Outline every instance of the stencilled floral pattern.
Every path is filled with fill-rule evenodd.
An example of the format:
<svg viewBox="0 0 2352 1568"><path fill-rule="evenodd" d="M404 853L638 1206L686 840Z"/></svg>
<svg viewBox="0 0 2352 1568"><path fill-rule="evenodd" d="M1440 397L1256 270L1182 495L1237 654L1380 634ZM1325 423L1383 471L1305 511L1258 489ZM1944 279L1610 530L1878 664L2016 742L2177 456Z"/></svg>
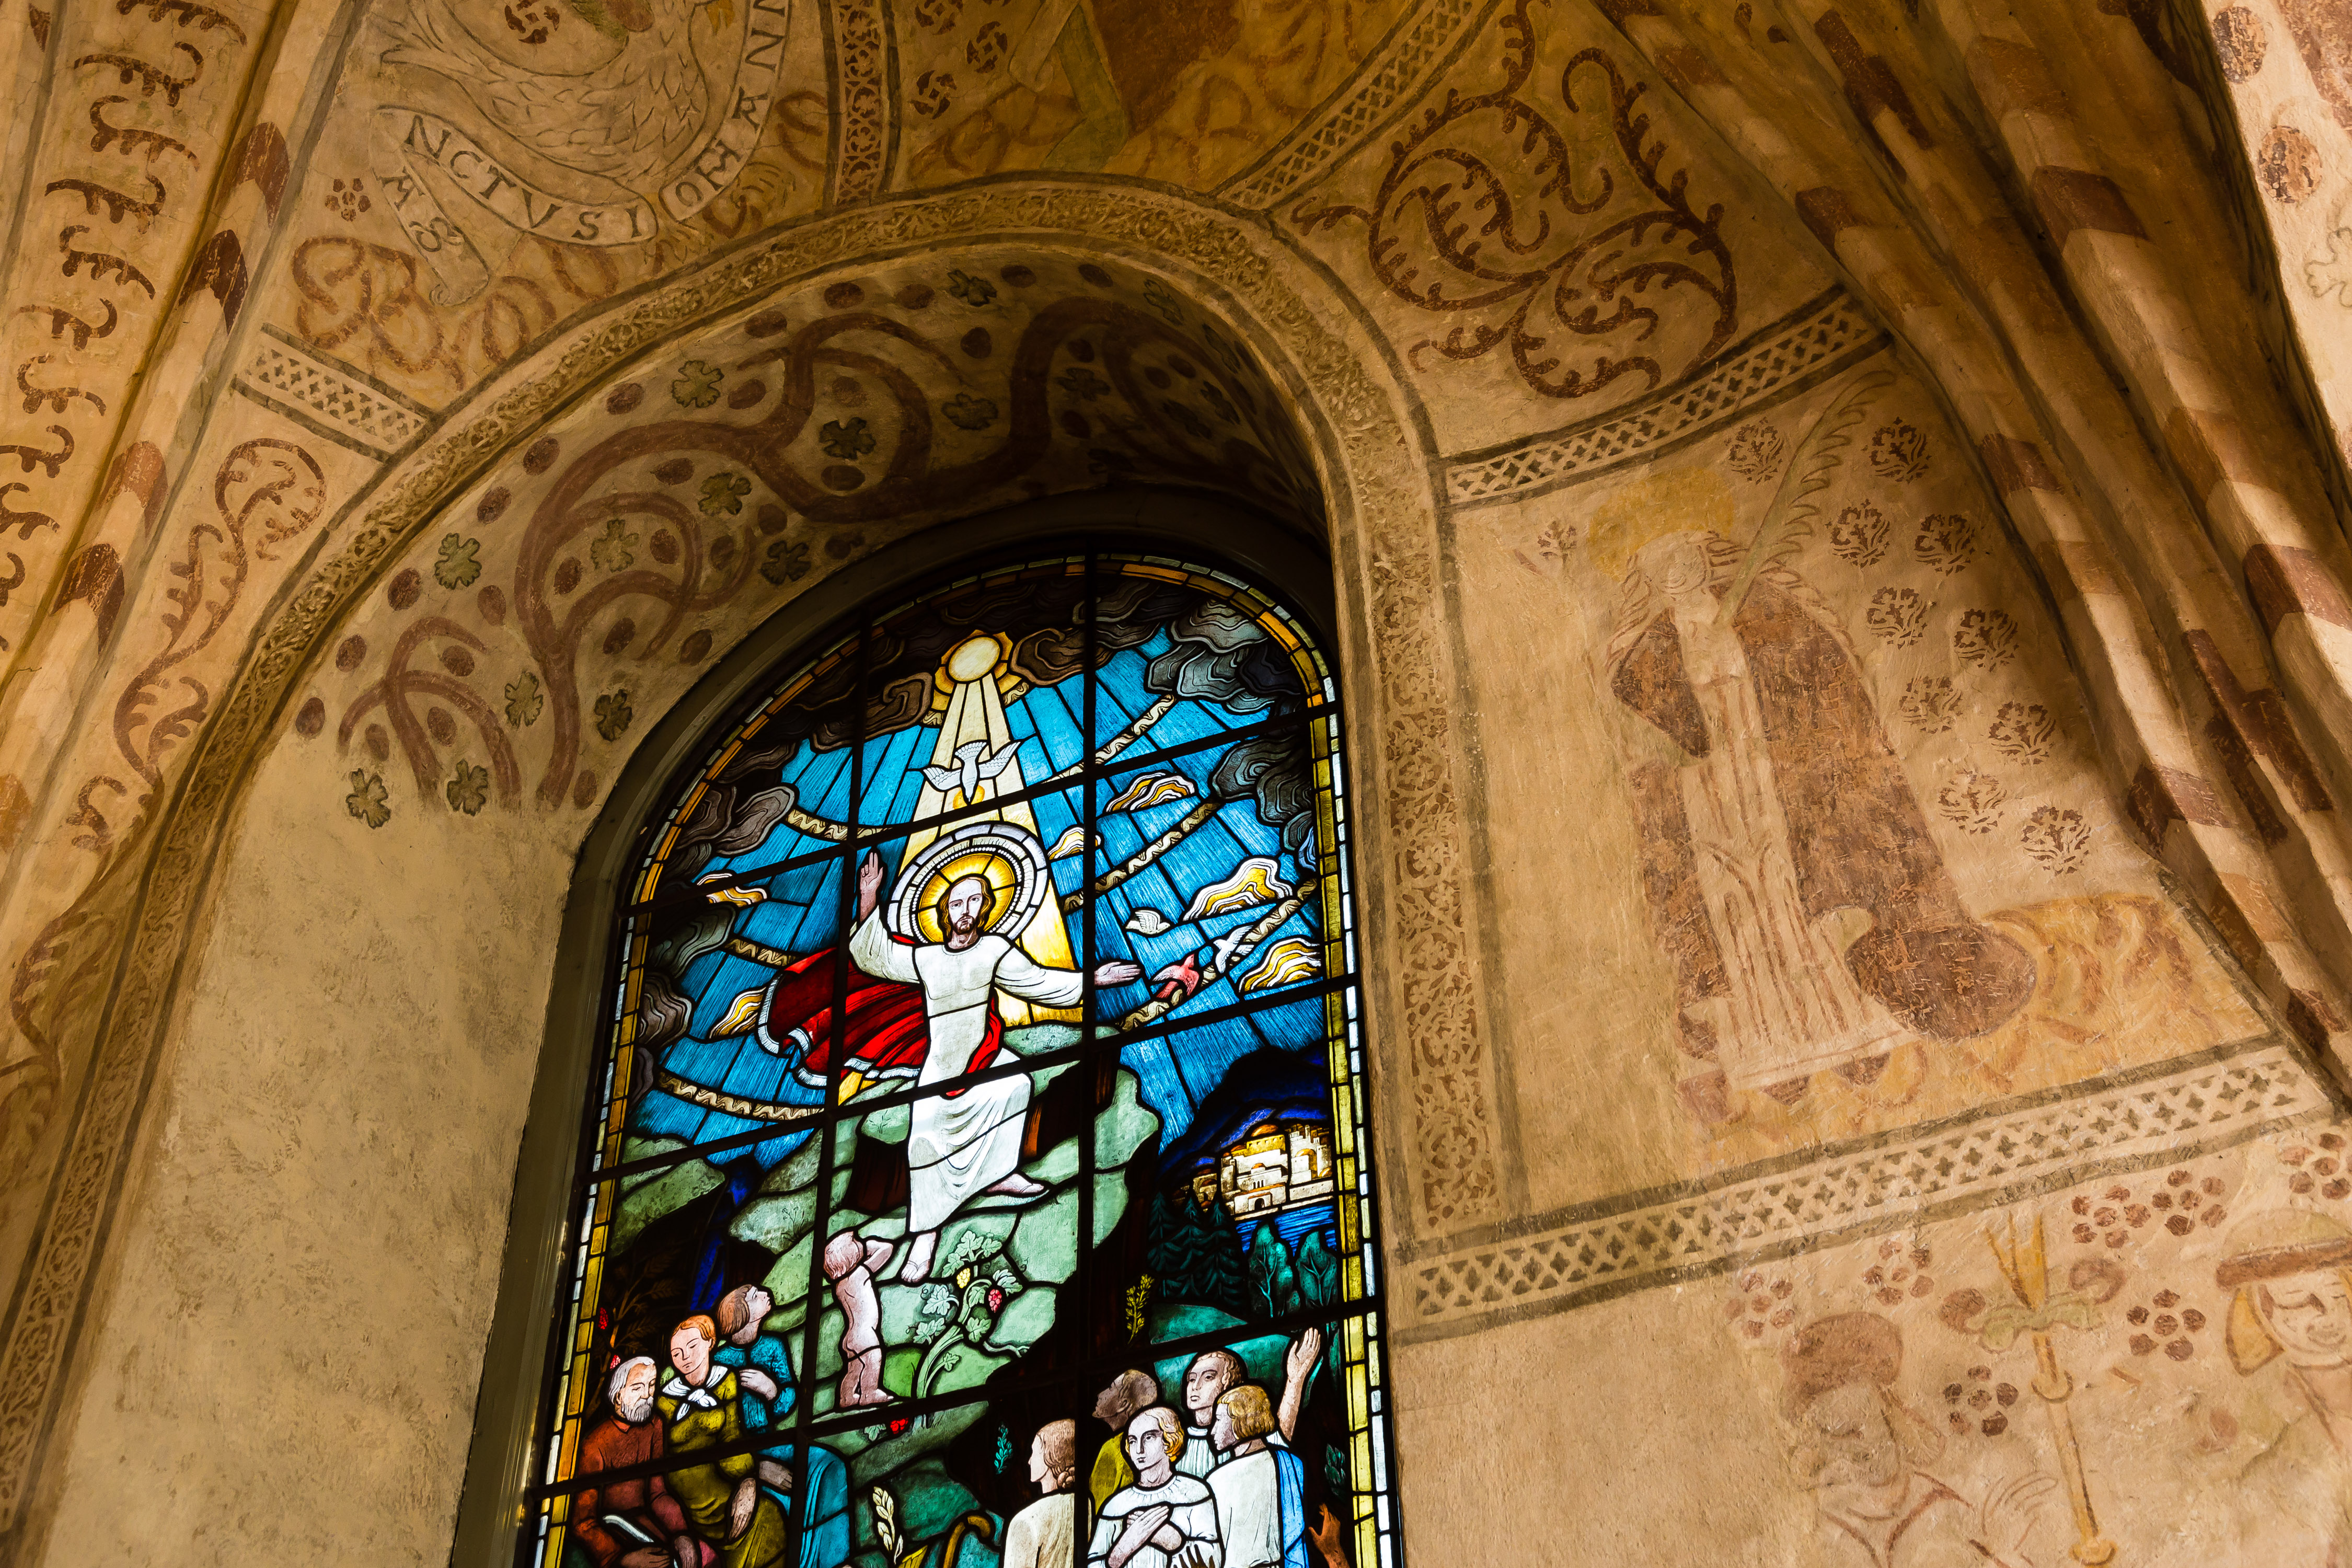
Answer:
<svg viewBox="0 0 2352 1568"><path fill-rule="evenodd" d="M2032 765L2048 761L2057 724L2045 705L2008 700L2001 704L1988 730L1988 738L1996 750L2013 762Z"/></svg>
<svg viewBox="0 0 2352 1568"><path fill-rule="evenodd" d="M1916 591L1906 587L1885 587L1872 595L1864 622L1878 638L1892 648L1907 647L1918 642L1924 635L1931 605Z"/></svg>
<svg viewBox="0 0 2352 1568"><path fill-rule="evenodd" d="M1973 835L1990 834L1999 824L2008 792L1996 777L1970 769L1956 774L1940 788L1937 797L1939 813L1961 831Z"/></svg>
<svg viewBox="0 0 2352 1568"><path fill-rule="evenodd" d="M1969 609L1960 615L1953 634L1953 651L1962 661L1985 670L1996 669L2008 663L2017 654L2020 639L2018 625L2006 612L1995 609Z"/></svg>
<svg viewBox="0 0 2352 1568"><path fill-rule="evenodd" d="M1960 707L1960 698L1950 677L1916 677L1906 682L1897 704L1897 710L1909 724L1924 734L1948 733L1954 728Z"/></svg>
<svg viewBox="0 0 2352 1568"><path fill-rule="evenodd" d="M1966 515L1956 513L1927 514L1921 521L1912 547L1918 561L1947 576L1961 572L1976 557L1978 547L1975 526Z"/></svg>
<svg viewBox="0 0 2352 1568"><path fill-rule="evenodd" d="M1726 460L1735 474L1752 482L1765 482L1777 477L1786 458L1786 441L1777 427L1769 420L1754 420L1738 426L1730 440Z"/></svg>
<svg viewBox="0 0 2352 1568"><path fill-rule="evenodd" d="M2029 857L2056 876L2077 872L2087 859L2090 847L2090 830L2081 812L2069 808L2044 806L2035 809L2021 831L2020 844Z"/></svg>
<svg viewBox="0 0 2352 1568"><path fill-rule="evenodd" d="M1923 432L1906 421L1898 418L1878 428L1872 437L1867 454L1868 466L1880 479L1898 483L1908 483L1927 474L1929 459L1927 438Z"/></svg>
<svg viewBox="0 0 2352 1568"><path fill-rule="evenodd" d="M1866 500L1843 508L1829 526L1828 535L1832 550L1842 558L1860 568L1875 564L1885 556L1889 527L1888 520L1877 506Z"/></svg>

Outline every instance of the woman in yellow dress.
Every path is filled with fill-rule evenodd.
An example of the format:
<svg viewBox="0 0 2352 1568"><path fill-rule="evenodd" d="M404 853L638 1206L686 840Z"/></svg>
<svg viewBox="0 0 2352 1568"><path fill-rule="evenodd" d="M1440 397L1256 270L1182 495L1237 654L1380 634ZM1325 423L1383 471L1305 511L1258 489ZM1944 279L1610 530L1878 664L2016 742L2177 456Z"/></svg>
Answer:
<svg viewBox="0 0 2352 1568"><path fill-rule="evenodd" d="M715 1568L773 1568L784 1561L788 1531L783 1513L760 1489L755 1454L745 1451L670 1472L667 1482L698 1533L716 1551ZM744 1434L735 1372L712 1359L719 1334L709 1318L698 1315L680 1322L670 1342L670 1361L676 1373L661 1389L659 1405L672 1456L730 1443Z"/></svg>

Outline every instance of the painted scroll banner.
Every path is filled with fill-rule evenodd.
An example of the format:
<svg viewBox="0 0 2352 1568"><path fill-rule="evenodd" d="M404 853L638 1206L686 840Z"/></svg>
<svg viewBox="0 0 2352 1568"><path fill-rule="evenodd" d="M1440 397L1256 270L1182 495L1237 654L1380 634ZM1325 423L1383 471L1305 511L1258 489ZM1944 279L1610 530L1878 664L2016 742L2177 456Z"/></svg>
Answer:
<svg viewBox="0 0 2352 1568"><path fill-rule="evenodd" d="M553 193L486 150L473 133L438 114L414 107L385 105L375 110L371 138L371 170L406 235L436 276L435 299L445 305L463 302L486 288L490 272L471 236L445 208L436 181L453 185L509 227L565 244L613 247L652 239L662 218L646 195L605 203L584 203ZM663 174L654 195L672 221L686 222L716 198L743 171L765 128L783 54L791 0L752 0L728 107L698 143ZM596 181L620 192L627 189L609 180Z"/></svg>

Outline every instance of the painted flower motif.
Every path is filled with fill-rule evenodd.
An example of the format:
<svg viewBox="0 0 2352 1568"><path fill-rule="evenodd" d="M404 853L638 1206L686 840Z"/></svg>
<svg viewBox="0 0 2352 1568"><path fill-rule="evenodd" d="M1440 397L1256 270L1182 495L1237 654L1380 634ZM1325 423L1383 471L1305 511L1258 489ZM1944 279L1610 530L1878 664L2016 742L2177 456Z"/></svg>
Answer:
<svg viewBox="0 0 2352 1568"><path fill-rule="evenodd" d="M1173 293L1157 279L1150 279L1145 281L1143 294L1146 301L1153 310L1172 325L1182 325L1184 312Z"/></svg>
<svg viewBox="0 0 2352 1568"><path fill-rule="evenodd" d="M1769 421L1758 420L1742 425L1731 437L1727 454L1727 464L1735 473L1754 483L1770 479L1779 470L1785 456L1786 440Z"/></svg>
<svg viewBox="0 0 2352 1568"><path fill-rule="evenodd" d="M963 393L942 405L942 411L951 423L967 431L983 431L997 418L998 409L995 402Z"/></svg>
<svg viewBox="0 0 2352 1568"><path fill-rule="evenodd" d="M871 453L877 445L865 416L856 416L845 422L837 420L826 422L819 430L819 445L825 455L846 461Z"/></svg>
<svg viewBox="0 0 2352 1568"><path fill-rule="evenodd" d="M2280 1152L2279 1159L2293 1169L2286 1181L2290 1191L2302 1197L2316 1191L2326 1199L2340 1199L2352 1194L2352 1176L2346 1173L2352 1166L2344 1152L2346 1141L2340 1133L2324 1132L2317 1139L2317 1151L2306 1145L2293 1145Z"/></svg>
<svg viewBox="0 0 2352 1568"><path fill-rule="evenodd" d="M1759 1270L1749 1269L1737 1279L1733 1294L1725 1306L1725 1316L1740 1336L1750 1341L1761 1341L1769 1331L1785 1331L1794 1323L1798 1315L1792 1282L1784 1277L1771 1277Z"/></svg>
<svg viewBox="0 0 2352 1568"><path fill-rule="evenodd" d="M1010 50L1009 37L1002 24L992 20L984 24L967 46L965 56L967 65L977 73L984 75L994 70Z"/></svg>
<svg viewBox="0 0 2352 1568"><path fill-rule="evenodd" d="M1874 564L1884 556L1888 529L1887 521L1881 510L1866 500L1843 509L1828 529L1828 538L1833 552L1854 566L1864 567Z"/></svg>
<svg viewBox="0 0 2352 1568"><path fill-rule="evenodd" d="M806 542L778 540L770 544L759 569L762 576L772 584L781 586L789 582L796 582L808 574L811 564L811 553Z"/></svg>
<svg viewBox="0 0 2352 1568"><path fill-rule="evenodd" d="M594 726L599 735L608 742L616 741L628 728L634 717L629 692L625 688L598 697L594 705Z"/></svg>
<svg viewBox="0 0 2352 1568"><path fill-rule="evenodd" d="M2056 722L2044 705L2005 701L1997 711L1987 733L1991 742L2004 756L2026 764L2037 764L2048 759Z"/></svg>
<svg viewBox="0 0 2352 1568"><path fill-rule="evenodd" d="M1976 533L1974 524L1963 514L1936 513L1923 518L1913 546L1916 558L1946 576L1958 573L1972 560L1976 552Z"/></svg>
<svg viewBox="0 0 2352 1568"><path fill-rule="evenodd" d="M2087 858L2091 833L2080 812L2052 806L2037 808L2020 833L2021 846L2029 856L2054 875L2067 875L2078 870Z"/></svg>
<svg viewBox="0 0 2352 1568"><path fill-rule="evenodd" d="M590 543L589 553L592 561L599 572L613 573L626 569L635 560L634 551L641 536L626 531L624 521L616 517L608 521L602 535Z"/></svg>
<svg viewBox="0 0 2352 1568"><path fill-rule="evenodd" d="M543 708L544 699L536 675L527 670L505 687L505 714L509 724L518 728L529 727L539 717Z"/></svg>
<svg viewBox="0 0 2352 1568"><path fill-rule="evenodd" d="M2018 625L2005 613L1999 610L1969 610L1962 615L1952 637L1955 654L1965 662L1988 671L2003 666L2015 655L2019 642Z"/></svg>
<svg viewBox="0 0 2352 1568"><path fill-rule="evenodd" d="M741 510L743 498L751 492L751 483L748 479L729 470L707 476L700 486L699 510L708 516L733 515Z"/></svg>
<svg viewBox="0 0 2352 1568"><path fill-rule="evenodd" d="M1874 432L1867 455L1871 468L1883 479L1906 483L1925 474L1929 464L1926 436L1906 421L1896 419Z"/></svg>
<svg viewBox="0 0 2352 1568"><path fill-rule="evenodd" d="M526 46L536 46L546 42L561 26L563 9L551 0L526 0L521 4L509 3L502 8L505 24Z"/></svg>
<svg viewBox="0 0 2352 1568"><path fill-rule="evenodd" d="M2179 1293L2168 1289L2159 1290L2146 1302L2134 1304L2124 1314L2135 1331L2128 1336L2127 1347L2134 1355L2149 1355L2160 1346L2169 1359L2184 1362L2192 1358L2197 1345L2193 1337L2208 1326L2207 1315L2194 1307L2183 1307Z"/></svg>
<svg viewBox="0 0 2352 1568"><path fill-rule="evenodd" d="M2008 1431L2008 1412L2018 1401L2021 1390L2008 1382L1994 1383L1990 1367L1980 1365L1969 1368L1963 1378L1946 1384L1942 1392L1949 1427L1956 1433L1967 1433L1972 1426L1987 1436L1998 1436Z"/></svg>
<svg viewBox="0 0 2352 1568"><path fill-rule="evenodd" d="M1929 605L1915 589L1888 587L1880 589L1873 595L1864 618L1872 632L1891 647L1905 647L1916 643L1924 634Z"/></svg>
<svg viewBox="0 0 2352 1568"><path fill-rule="evenodd" d="M1969 768L1956 774L1940 788L1937 797L1938 812L1961 830L1971 835L1990 834L2000 820L2000 808L2007 797L2005 788L1992 776Z"/></svg>
<svg viewBox="0 0 2352 1568"><path fill-rule="evenodd" d="M1907 681L1896 706L1904 719L1925 734L1947 733L1953 728L1961 701L1949 677L1918 677Z"/></svg>
<svg viewBox="0 0 2352 1568"><path fill-rule="evenodd" d="M1213 430L1202 416L1187 405L1169 399L1162 405L1166 412L1195 439L1205 442L1213 438Z"/></svg>
<svg viewBox="0 0 2352 1568"><path fill-rule="evenodd" d="M1203 382L1201 388L1204 399L1220 418L1230 424L1241 424L1241 416L1223 389L1213 382Z"/></svg>
<svg viewBox="0 0 2352 1568"><path fill-rule="evenodd" d="M478 815L488 798L489 774L485 767L468 764L460 759L446 787L446 795L452 810L469 816Z"/></svg>
<svg viewBox="0 0 2352 1568"><path fill-rule="evenodd" d="M333 180L331 188L325 197L324 205L327 211L349 221L370 209L371 202L360 179L355 176L348 183L340 178Z"/></svg>
<svg viewBox="0 0 2352 1568"><path fill-rule="evenodd" d="M372 828L381 827L390 817L387 791L381 775L362 770L353 770L347 780L352 786L345 802L348 813Z"/></svg>
<svg viewBox="0 0 2352 1568"><path fill-rule="evenodd" d="M1092 370L1082 367L1074 367L1056 378L1057 383L1074 395L1087 401L1092 401L1110 392L1111 386Z"/></svg>
<svg viewBox="0 0 2352 1568"><path fill-rule="evenodd" d="M724 373L722 369L699 359L684 362L679 376L672 382L671 393L675 401L681 406L697 409L709 407L717 401Z"/></svg>
<svg viewBox="0 0 2352 1568"><path fill-rule="evenodd" d="M949 273L948 292L955 298L974 308L985 307L995 298L998 291L995 286L985 279L971 276L959 268Z"/></svg>
<svg viewBox="0 0 2352 1568"><path fill-rule="evenodd" d="M479 577L481 569L478 558L480 541L452 532L446 535L440 543L434 571L436 580L444 589L457 590L469 586Z"/></svg>
<svg viewBox="0 0 2352 1568"><path fill-rule="evenodd" d="M1927 1272L1933 1255L1927 1244L1886 1237L1877 1244L1877 1262L1860 1278L1863 1289L1881 1307L1899 1306L1906 1299L1924 1298L1933 1291L1933 1281Z"/></svg>
<svg viewBox="0 0 2352 1568"><path fill-rule="evenodd" d="M963 6L963 0L918 0L912 13L917 25L931 32L943 34L952 30L960 18Z"/></svg>

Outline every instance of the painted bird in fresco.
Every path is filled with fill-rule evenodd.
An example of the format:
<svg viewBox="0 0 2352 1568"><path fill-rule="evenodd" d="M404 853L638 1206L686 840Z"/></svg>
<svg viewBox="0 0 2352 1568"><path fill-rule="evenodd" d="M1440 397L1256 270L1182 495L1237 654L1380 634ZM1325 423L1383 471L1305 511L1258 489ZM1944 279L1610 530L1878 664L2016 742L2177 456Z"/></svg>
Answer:
<svg viewBox="0 0 2352 1568"><path fill-rule="evenodd" d="M1010 767L1017 752L1017 742L1010 742L992 752L986 741L972 741L959 746L953 755L953 765L924 765L922 771L929 784L944 793L961 788L966 805L978 803L982 784L998 777Z"/></svg>
<svg viewBox="0 0 2352 1568"><path fill-rule="evenodd" d="M527 68L512 64L481 43L446 4L385 6L383 18L396 40L385 60L434 72L457 85L493 127L556 164L617 182L637 193L649 193L698 148L717 106L731 97L740 47L736 29L695 24L697 12L733 14L726 0L706 5L694 0L568 0L573 26L603 37L584 56L573 50Z"/></svg>

